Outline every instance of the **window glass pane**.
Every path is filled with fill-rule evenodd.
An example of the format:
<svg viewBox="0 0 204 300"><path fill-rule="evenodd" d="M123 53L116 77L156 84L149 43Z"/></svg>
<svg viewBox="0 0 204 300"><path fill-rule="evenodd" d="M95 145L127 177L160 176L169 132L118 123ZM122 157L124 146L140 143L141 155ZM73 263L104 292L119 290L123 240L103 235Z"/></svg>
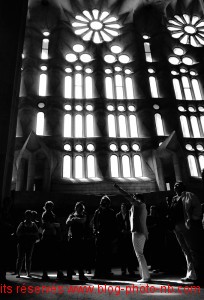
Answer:
<svg viewBox="0 0 204 300"><path fill-rule="evenodd" d="M65 79L65 98L71 98L72 96L72 77L70 76L66 76Z"/></svg>
<svg viewBox="0 0 204 300"><path fill-rule="evenodd" d="M81 179L82 177L83 179L83 161L82 156L76 156L75 161L75 178Z"/></svg>
<svg viewBox="0 0 204 300"><path fill-rule="evenodd" d="M188 158L188 162L190 171L190 175L192 176L196 176L197 178L198 174L196 163L195 158L193 155L189 155Z"/></svg>
<svg viewBox="0 0 204 300"><path fill-rule="evenodd" d="M190 137L190 134L188 125L187 118L184 116L180 116L181 128L182 128L183 136L186 137Z"/></svg>
<svg viewBox="0 0 204 300"><path fill-rule="evenodd" d="M199 138L200 136L200 132L197 119L195 116L192 116L190 117L192 129L193 131L193 135L195 138Z"/></svg>
<svg viewBox="0 0 204 300"><path fill-rule="evenodd" d="M115 120L115 116L113 115L108 115L108 125L109 137L116 137L116 133Z"/></svg>
<svg viewBox="0 0 204 300"><path fill-rule="evenodd" d="M184 89L185 88L190 88L189 83L188 77L184 76L182 76L182 81Z"/></svg>
<svg viewBox="0 0 204 300"><path fill-rule="evenodd" d="M151 95L153 98L158 98L158 92L157 85L155 77L151 76L149 78L150 85Z"/></svg>
<svg viewBox="0 0 204 300"><path fill-rule="evenodd" d="M150 43L145 42L144 45L145 51L146 61L148 62L152 62L152 58L151 54Z"/></svg>
<svg viewBox="0 0 204 300"><path fill-rule="evenodd" d="M47 76L46 74L42 74L40 75L39 86L39 96L46 96L47 84Z"/></svg>
<svg viewBox="0 0 204 300"><path fill-rule="evenodd" d="M116 75L115 77L116 93L116 98L119 99L124 99L124 93L123 89L122 76L120 75Z"/></svg>
<svg viewBox="0 0 204 300"><path fill-rule="evenodd" d="M42 45L41 59L48 59L48 50L49 40L47 39L43 39L42 44Z"/></svg>
<svg viewBox="0 0 204 300"><path fill-rule="evenodd" d="M129 156L125 155L123 155L122 158L122 167L123 177L129 178L130 176L131 178L130 171L130 161Z"/></svg>
<svg viewBox="0 0 204 300"><path fill-rule="evenodd" d="M111 77L106 77L105 80L106 96L106 98L113 99L113 81Z"/></svg>
<svg viewBox="0 0 204 300"><path fill-rule="evenodd" d="M204 170L204 156L202 155L199 156L199 161L201 172Z"/></svg>
<svg viewBox="0 0 204 300"><path fill-rule="evenodd" d="M89 155L87 158L87 174L88 178L94 178L96 177L95 172L95 157L93 155Z"/></svg>
<svg viewBox="0 0 204 300"><path fill-rule="evenodd" d="M133 84L132 78L128 77L125 79L126 89L127 99L134 99Z"/></svg>
<svg viewBox="0 0 204 300"><path fill-rule="evenodd" d="M75 77L75 98L80 99L82 98L82 75L80 74L76 74Z"/></svg>
<svg viewBox="0 0 204 300"><path fill-rule="evenodd" d="M116 155L112 155L110 158L111 172L111 177L119 177L118 161L118 157Z"/></svg>
<svg viewBox="0 0 204 300"><path fill-rule="evenodd" d="M134 155L133 159L134 167L134 176L137 177L142 177L142 170L141 159L140 155Z"/></svg>
<svg viewBox="0 0 204 300"><path fill-rule="evenodd" d="M72 135L72 127L71 116L70 114L66 114L64 118L64 137L71 137Z"/></svg>
<svg viewBox="0 0 204 300"><path fill-rule="evenodd" d="M82 116L80 115L76 115L75 118L75 137L83 137L83 131Z"/></svg>
<svg viewBox="0 0 204 300"><path fill-rule="evenodd" d="M184 92L186 100L192 100L192 94L190 88L189 81L188 77L184 76L182 76L182 85L183 83Z"/></svg>
<svg viewBox="0 0 204 300"><path fill-rule="evenodd" d="M176 99L180 99L183 100L183 98L181 90L180 83L178 79L173 79L173 83L175 95Z"/></svg>
<svg viewBox="0 0 204 300"><path fill-rule="evenodd" d="M161 136L164 135L164 132L162 119L160 114L155 114L155 121L157 133L157 135Z"/></svg>
<svg viewBox="0 0 204 300"><path fill-rule="evenodd" d="M137 125L136 118L134 115L130 115L129 117L130 131L130 137L138 137Z"/></svg>
<svg viewBox="0 0 204 300"><path fill-rule="evenodd" d="M204 134L204 116L201 116L200 119L203 132Z"/></svg>
<svg viewBox="0 0 204 300"><path fill-rule="evenodd" d="M195 99L198 100L202 100L202 97L199 84L197 79L192 79L192 84L195 96Z"/></svg>
<svg viewBox="0 0 204 300"><path fill-rule="evenodd" d="M145 52L151 52L150 48L150 44L146 42L144 44Z"/></svg>
<svg viewBox="0 0 204 300"><path fill-rule="evenodd" d="M43 135L44 131L44 114L43 112L39 112L38 114L37 112L37 119L36 130L36 134L39 135Z"/></svg>
<svg viewBox="0 0 204 300"><path fill-rule="evenodd" d="M86 98L93 98L93 82L92 77L88 76L85 78L85 86Z"/></svg>
<svg viewBox="0 0 204 300"><path fill-rule="evenodd" d="M87 137L94 137L94 126L93 119L93 115L90 114L86 116L86 129Z"/></svg>
<svg viewBox="0 0 204 300"><path fill-rule="evenodd" d="M63 164L63 177L66 178L71 178L71 160L70 156L66 155L65 157L64 155Z"/></svg>
<svg viewBox="0 0 204 300"><path fill-rule="evenodd" d="M125 116L121 115L119 117L119 136L122 137L127 137L127 131L126 124L126 120Z"/></svg>

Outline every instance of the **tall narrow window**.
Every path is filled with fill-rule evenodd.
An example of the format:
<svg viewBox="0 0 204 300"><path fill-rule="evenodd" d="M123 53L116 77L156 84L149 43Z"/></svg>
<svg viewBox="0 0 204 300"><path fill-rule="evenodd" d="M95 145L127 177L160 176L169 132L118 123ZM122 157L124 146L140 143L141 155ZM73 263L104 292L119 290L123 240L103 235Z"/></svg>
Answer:
<svg viewBox="0 0 204 300"><path fill-rule="evenodd" d="M188 155L188 163L190 171L190 175L193 176L197 177L198 175L198 171L197 169L195 157L192 155Z"/></svg>
<svg viewBox="0 0 204 300"><path fill-rule="evenodd" d="M64 117L64 137L71 137L72 135L72 118L70 114L66 114Z"/></svg>
<svg viewBox="0 0 204 300"><path fill-rule="evenodd" d="M150 76L149 79L151 94L152 98L158 98L158 93L157 84L156 80L154 76Z"/></svg>
<svg viewBox="0 0 204 300"><path fill-rule="evenodd" d="M134 167L134 176L137 177L142 177L142 170L141 159L140 155L134 155L133 159Z"/></svg>
<svg viewBox="0 0 204 300"><path fill-rule="evenodd" d="M182 79L181 77L182 81L183 87L186 100L192 100L192 95L190 87L189 80L187 76L182 76Z"/></svg>
<svg viewBox="0 0 204 300"><path fill-rule="evenodd" d="M93 115L89 114L86 116L86 136L89 137L94 137L94 128Z"/></svg>
<svg viewBox="0 0 204 300"><path fill-rule="evenodd" d="M130 173L130 161L129 156L125 155L123 155L122 158L122 169L123 177L128 178L132 177L131 176Z"/></svg>
<svg viewBox="0 0 204 300"><path fill-rule="evenodd" d="M76 74L75 75L75 98L77 99L81 99L82 97L82 75L78 73Z"/></svg>
<svg viewBox="0 0 204 300"><path fill-rule="evenodd" d="M88 178L94 178L96 177L95 162L95 157L93 155L89 155L87 158L87 174Z"/></svg>
<svg viewBox="0 0 204 300"><path fill-rule="evenodd" d="M39 86L39 96L46 96L47 86L47 76L46 74L42 74L40 75Z"/></svg>
<svg viewBox="0 0 204 300"><path fill-rule="evenodd" d="M204 135L204 116L201 116L200 119L203 133Z"/></svg>
<svg viewBox="0 0 204 300"><path fill-rule="evenodd" d="M124 115L120 115L119 118L119 136L121 137L125 137L123 138L127 137L127 130L126 123L126 119Z"/></svg>
<svg viewBox="0 0 204 300"><path fill-rule="evenodd" d="M44 133L44 114L43 112L39 112L38 114L37 112L37 119L36 130L36 134L39 135L43 135Z"/></svg>
<svg viewBox="0 0 204 300"><path fill-rule="evenodd" d="M192 79L192 84L195 97L196 100L203 100L201 93L200 87L197 79Z"/></svg>
<svg viewBox="0 0 204 300"><path fill-rule="evenodd" d="M70 76L66 76L65 79L65 98L72 98L72 77Z"/></svg>
<svg viewBox="0 0 204 300"><path fill-rule="evenodd" d="M152 62L152 58L150 46L150 43L146 42L144 44L145 53L146 61L148 62Z"/></svg>
<svg viewBox="0 0 204 300"><path fill-rule="evenodd" d="M111 155L110 159L111 173L111 177L119 177L119 173L118 162L118 157L115 155Z"/></svg>
<svg viewBox="0 0 204 300"><path fill-rule="evenodd" d="M182 91L181 93L181 88L179 80L174 78L173 81L174 90L176 99L183 100Z"/></svg>
<svg viewBox="0 0 204 300"><path fill-rule="evenodd" d="M155 121L157 133L158 136L163 136L164 134L163 124L162 119L160 114L155 114Z"/></svg>
<svg viewBox="0 0 204 300"><path fill-rule="evenodd" d="M128 77L125 79L126 91L127 99L134 99L134 95L133 84L132 78Z"/></svg>
<svg viewBox="0 0 204 300"><path fill-rule="evenodd" d="M189 127L188 124L187 119L186 117L182 115L181 117L180 115L181 129L182 127L183 137L190 137Z"/></svg>
<svg viewBox="0 0 204 300"><path fill-rule="evenodd" d="M198 124L197 117L193 116L190 117L191 123L191 125L193 133L194 138L200 138L200 132Z"/></svg>
<svg viewBox="0 0 204 300"><path fill-rule="evenodd" d="M83 120L81 115L77 114L75 117L75 137L79 137L77 138L83 137Z"/></svg>
<svg viewBox="0 0 204 300"><path fill-rule="evenodd" d="M199 163L201 171L201 173L204 169L204 155L199 155Z"/></svg>
<svg viewBox="0 0 204 300"><path fill-rule="evenodd" d="M75 178L79 179L83 178L83 160L82 156L79 156L79 155L75 157Z"/></svg>
<svg viewBox="0 0 204 300"><path fill-rule="evenodd" d="M111 99L113 99L113 81L111 77L106 77L105 80L106 96L106 98Z"/></svg>
<svg viewBox="0 0 204 300"><path fill-rule="evenodd" d="M129 116L130 132L130 137L138 137L138 133L137 126L136 117L135 115L131 115Z"/></svg>
<svg viewBox="0 0 204 300"><path fill-rule="evenodd" d="M63 161L63 178L71 178L71 159L69 155L65 155L67 156L64 156Z"/></svg>
<svg viewBox="0 0 204 300"><path fill-rule="evenodd" d="M108 125L109 137L116 137L116 133L115 120L115 116L110 114L109 116L108 114Z"/></svg>
<svg viewBox="0 0 204 300"><path fill-rule="evenodd" d="M93 80L91 76L87 76L85 79L85 97L88 98L93 98Z"/></svg>
<svg viewBox="0 0 204 300"><path fill-rule="evenodd" d="M48 59L48 52L49 40L47 39L43 39L42 44L42 46L41 59L45 59L44 60Z"/></svg>
<svg viewBox="0 0 204 300"><path fill-rule="evenodd" d="M119 99L124 99L124 95L123 84L123 79L121 75L115 75L115 80L116 94L116 98Z"/></svg>

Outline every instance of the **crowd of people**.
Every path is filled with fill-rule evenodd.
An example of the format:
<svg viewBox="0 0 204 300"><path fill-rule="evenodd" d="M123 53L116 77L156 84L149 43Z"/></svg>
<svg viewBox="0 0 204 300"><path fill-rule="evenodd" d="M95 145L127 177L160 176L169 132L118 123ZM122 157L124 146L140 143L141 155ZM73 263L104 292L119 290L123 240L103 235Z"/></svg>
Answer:
<svg viewBox="0 0 204 300"><path fill-rule="evenodd" d="M93 255L92 251L89 251L89 237L92 236L94 240L94 251L95 255L94 264L94 278L108 278L113 275L111 272L112 264L111 257L113 241L117 240L117 246L121 271L121 275L125 276L128 270L129 275L134 277L135 273L135 258L137 258L141 279L137 280L138 283L147 283L151 281L150 273L157 273L164 268L164 264L163 259L165 255L165 230L170 230L174 233L186 260L186 276L180 279L184 282L189 282L200 283L204 277L204 259L203 255L204 245L204 231L202 225L202 220L203 216L201 203L193 193L187 192L182 182L177 182L174 187L175 195L167 204L167 209L163 215L163 217L159 216L158 211L156 206L151 206L148 214L143 194L130 194L115 183L114 187L124 196L124 201L121 205L120 211L117 214L111 207L111 200L106 194L101 198L99 206L90 221L84 202L77 202L72 213L68 217L66 221L66 261L60 261L60 252L62 249L62 238L61 225L58 221L54 212L54 203L48 200L44 205L42 217L38 217L37 211L26 210L24 219L18 226L16 231L17 245L16 277L20 279L22 267L25 261L25 269L28 277L31 277L31 265L33 252L37 243L40 243L41 249L40 253L42 264L42 280L49 280L48 272L53 266L52 264L54 259L58 279L66 279L71 281L77 268L80 279L86 281L89 279L85 276L85 268L90 274L89 255ZM144 257L144 245L147 250ZM150 272L149 263L153 272ZM62 272L66 269L66 275ZM147 262L145 258L147 252Z"/></svg>

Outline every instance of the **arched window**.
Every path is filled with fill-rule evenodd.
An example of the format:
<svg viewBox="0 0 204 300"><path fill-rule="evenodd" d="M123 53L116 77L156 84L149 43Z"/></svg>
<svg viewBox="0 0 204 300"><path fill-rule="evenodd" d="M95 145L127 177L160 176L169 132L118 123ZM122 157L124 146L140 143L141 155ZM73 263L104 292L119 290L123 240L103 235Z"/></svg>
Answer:
<svg viewBox="0 0 204 300"><path fill-rule="evenodd" d="M95 178L96 176L96 172L95 159L94 155L89 155L87 158L87 174L88 178Z"/></svg>
<svg viewBox="0 0 204 300"><path fill-rule="evenodd" d="M196 177L198 177L198 173L195 157L192 155L188 155L187 160L188 158L188 163L190 171L190 175Z"/></svg>
<svg viewBox="0 0 204 300"><path fill-rule="evenodd" d="M77 114L75 117L75 137L79 138L82 137L83 137L83 120L82 115Z"/></svg>
<svg viewBox="0 0 204 300"><path fill-rule="evenodd" d="M189 80L187 76L182 76L181 78L183 86L185 96L186 100L192 100L192 95L190 87Z"/></svg>
<svg viewBox="0 0 204 300"><path fill-rule="evenodd" d="M182 127L183 137L190 137L190 134L188 124L187 119L186 117L182 115L181 117L180 115L181 129Z"/></svg>
<svg viewBox="0 0 204 300"><path fill-rule="evenodd" d="M116 98L119 99L124 99L124 92L123 83L123 79L121 75L117 74L116 76L115 74L115 80L116 94Z"/></svg>
<svg viewBox="0 0 204 300"><path fill-rule="evenodd" d="M111 177L119 177L119 170L118 161L118 157L115 155L111 155L110 159L111 173Z"/></svg>
<svg viewBox="0 0 204 300"><path fill-rule="evenodd" d="M197 79L192 79L192 85L195 97L196 100L203 100L201 93L200 87Z"/></svg>
<svg viewBox="0 0 204 300"><path fill-rule="evenodd" d="M94 137L94 126L93 115L89 114L86 116L86 136L89 137Z"/></svg>
<svg viewBox="0 0 204 300"><path fill-rule="evenodd" d="M127 136L127 130L126 123L126 119L124 115L121 115L118 117L119 121L119 136L122 137L126 138Z"/></svg>
<svg viewBox="0 0 204 300"><path fill-rule="evenodd" d="M70 76L66 76L65 79L65 98L70 98L68 99L72 98L72 77Z"/></svg>
<svg viewBox="0 0 204 300"><path fill-rule="evenodd" d="M87 76L85 79L85 97L88 98L93 98L93 80L91 76Z"/></svg>
<svg viewBox="0 0 204 300"><path fill-rule="evenodd" d="M158 91L156 79L154 76L150 76L149 79L151 94L152 98L158 98Z"/></svg>
<svg viewBox="0 0 204 300"><path fill-rule="evenodd" d="M129 117L130 133L130 137L138 137L138 133L137 126L136 116L134 115L130 115Z"/></svg>
<svg viewBox="0 0 204 300"><path fill-rule="evenodd" d="M198 157L199 161L199 163L201 171L201 173L204 169L204 155L199 155L199 159Z"/></svg>
<svg viewBox="0 0 204 300"><path fill-rule="evenodd" d="M36 134L39 135L43 135L44 133L44 114L43 112L39 112L38 114L37 112L37 119L36 130Z"/></svg>
<svg viewBox="0 0 204 300"><path fill-rule="evenodd" d="M115 120L115 116L111 114L109 114L108 117L108 127L109 137L116 137L116 133Z"/></svg>
<svg viewBox="0 0 204 300"><path fill-rule="evenodd" d="M69 155L65 155L63 159L63 178L69 178L70 180L71 176L71 157Z"/></svg>
<svg viewBox="0 0 204 300"><path fill-rule="evenodd" d="M134 176L137 177L142 177L142 170L141 159L140 155L135 155L133 156L134 172Z"/></svg>
<svg viewBox="0 0 204 300"><path fill-rule="evenodd" d="M133 86L133 82L131 77L127 77L125 80L126 90L127 99L134 99L134 93Z"/></svg>
<svg viewBox="0 0 204 300"><path fill-rule="evenodd" d="M123 155L122 158L122 171L123 177L128 178L132 177L131 176L130 169L130 161L129 156L125 155Z"/></svg>
<svg viewBox="0 0 204 300"><path fill-rule="evenodd" d="M46 96L47 88L47 76L46 74L42 74L40 75L39 86L39 96Z"/></svg>
<svg viewBox="0 0 204 300"><path fill-rule="evenodd" d="M150 43L146 42L144 44L145 53L146 61L148 62L152 62L152 58L150 46Z"/></svg>
<svg viewBox="0 0 204 300"><path fill-rule="evenodd" d="M199 129L197 117L193 116L190 117L191 125L192 129L194 138L200 138L200 131Z"/></svg>
<svg viewBox="0 0 204 300"><path fill-rule="evenodd" d="M64 117L64 137L72 137L72 118L70 114L66 114Z"/></svg>
<svg viewBox="0 0 204 300"><path fill-rule="evenodd" d="M45 60L48 59L48 52L49 40L47 39L43 39L42 44L42 46L41 59Z"/></svg>
<svg viewBox="0 0 204 300"><path fill-rule="evenodd" d="M113 81L111 77L106 77L105 80L106 96L106 98L111 99L113 99Z"/></svg>
<svg viewBox="0 0 204 300"><path fill-rule="evenodd" d="M162 119L160 114L155 114L155 121L157 133L158 136L163 136L164 134L163 124Z"/></svg>
<svg viewBox="0 0 204 300"><path fill-rule="evenodd" d="M84 174L83 169L83 160L82 156L79 156L79 155L75 157L75 178L79 179L83 178L83 172Z"/></svg>
<svg viewBox="0 0 204 300"><path fill-rule="evenodd" d="M82 91L83 84L82 75L78 73L76 74L75 75L75 98L77 99L81 99L83 96L82 97L83 93L83 89Z"/></svg>
<svg viewBox="0 0 204 300"><path fill-rule="evenodd" d="M176 99L183 100L182 91L181 93L181 88L179 80L174 78L173 81L174 90Z"/></svg>

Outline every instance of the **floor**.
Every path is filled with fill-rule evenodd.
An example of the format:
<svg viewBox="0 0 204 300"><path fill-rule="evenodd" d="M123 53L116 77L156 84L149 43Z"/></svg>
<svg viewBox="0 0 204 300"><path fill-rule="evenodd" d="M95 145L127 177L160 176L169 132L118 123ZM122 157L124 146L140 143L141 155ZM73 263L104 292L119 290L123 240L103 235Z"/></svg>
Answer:
<svg viewBox="0 0 204 300"><path fill-rule="evenodd" d="M169 276L162 273L152 275L152 279L151 283L139 284L135 281L140 278L137 273L134 277L122 276L121 278L119 269L112 270L114 274L110 279L93 279L93 274L86 274L89 280L85 282L79 280L77 275L73 276L73 282L68 282L65 280L57 280L55 272L49 272L50 280L45 282L41 280L41 272L32 272L32 278L27 278L23 273L20 279L10 273L7 274L7 280L6 284L0 284L0 299L19 300L31 300L36 299L41 300L56 299L63 300L67 299L86 300L95 299L102 300L109 299L111 300L116 298L121 299L126 299L130 300L135 298L138 300L143 299L158 300L163 299L184 300L199 300L204 299L204 288L190 284L183 284L180 280L180 276Z"/></svg>

